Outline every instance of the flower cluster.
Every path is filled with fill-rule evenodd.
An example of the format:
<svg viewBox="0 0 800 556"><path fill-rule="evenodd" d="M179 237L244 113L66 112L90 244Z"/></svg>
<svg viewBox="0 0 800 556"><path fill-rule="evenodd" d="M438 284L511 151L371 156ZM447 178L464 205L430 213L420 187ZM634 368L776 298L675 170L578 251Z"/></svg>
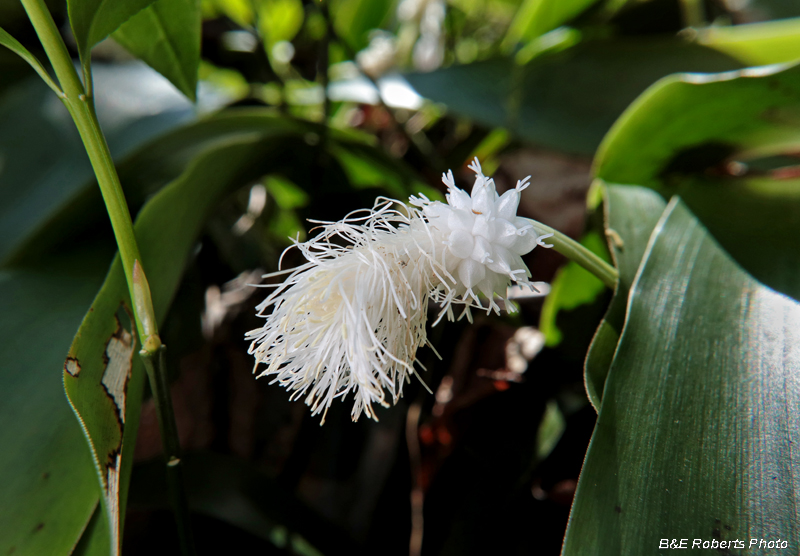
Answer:
<svg viewBox="0 0 800 556"><path fill-rule="evenodd" d="M402 396L404 384L416 373L417 349L427 343L426 326L429 301L440 307L436 324L445 315L454 320L453 306L464 306L459 318L472 319L471 309L501 312L494 295L505 296L509 283L527 284L530 273L520 257L538 245L550 247L542 241L552 234L538 236L529 220L515 216L521 193L528 184L527 177L501 196L497 194L493 180L484 176L476 158L470 167L477 174L471 195L456 186L451 171L442 178L448 187L447 204L430 200L423 195L410 198L410 205L380 197L372 210L356 211L339 222L318 222L323 230L308 242L294 242L308 262L298 268L278 273L289 275L257 309L266 319L265 326L248 332L249 352L255 356L257 369L263 363L259 376L270 376L292 393L292 399L303 397L314 413L326 413L334 398L353 392L355 400L351 415L355 421L362 412L375 419L373 403L387 407L389 396L394 404ZM484 306L477 294L484 294L488 306Z"/></svg>

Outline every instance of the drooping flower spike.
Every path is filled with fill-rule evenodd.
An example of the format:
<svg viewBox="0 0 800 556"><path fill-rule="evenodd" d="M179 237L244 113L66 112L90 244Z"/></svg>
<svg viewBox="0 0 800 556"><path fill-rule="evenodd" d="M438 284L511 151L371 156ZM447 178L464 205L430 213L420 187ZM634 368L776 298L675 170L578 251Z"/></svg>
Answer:
<svg viewBox="0 0 800 556"><path fill-rule="evenodd" d="M501 312L494 295L504 297L511 282L530 286L530 274L521 257L537 246L552 247L543 241L553 234L537 235L530 220L515 216L521 193L529 184L527 177L501 196L497 194L493 179L484 176L477 158L469 167L477 174L471 195L457 187L451 171L442 176L448 188L446 204L424 197L411 197L408 204L380 197L372 209L356 211L339 222L319 222L322 231L307 242L293 242L309 262L297 268L276 273L289 275L257 308L266 321L263 327L247 332L246 339L252 341L248 352L256 356L255 371L292 391L291 399L303 398L314 414L326 413L334 399L353 393L355 400L351 414L355 421L363 413L376 419L372 403L387 406L401 398L404 384L416 373L418 347L428 344L426 326L429 301L440 307L435 324L445 316L455 321L454 306L463 306L460 315L472 321L471 309ZM506 298L505 307L513 310L513 304Z"/></svg>

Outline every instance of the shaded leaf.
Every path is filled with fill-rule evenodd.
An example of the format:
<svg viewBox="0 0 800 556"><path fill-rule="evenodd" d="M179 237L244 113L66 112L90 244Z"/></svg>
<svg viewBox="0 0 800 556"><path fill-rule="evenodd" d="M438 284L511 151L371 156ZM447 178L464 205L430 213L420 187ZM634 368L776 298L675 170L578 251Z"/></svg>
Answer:
<svg viewBox="0 0 800 556"><path fill-rule="evenodd" d="M128 20L113 34L113 38L135 56L141 59L164 76L184 94L194 101L196 97L198 70L200 59L200 39L201 13L199 0L158 0Z"/></svg>
<svg viewBox="0 0 800 556"><path fill-rule="evenodd" d="M34 255L25 248L26 239L41 232L48 221L87 191L92 191L98 198L97 213L83 215L96 221L107 218L90 165L76 130L64 107L38 79L31 78L5 91L0 101L0 215L0 264L5 264L21 254ZM145 106L120 102L120 98L144 94L144 89L160 86L169 87L161 77L142 65L134 67L116 67L112 77L99 66L95 70L97 110L115 160L123 159L148 140L190 117L187 102L175 93L186 109L168 103L169 94ZM83 224L73 213L65 223Z"/></svg>
<svg viewBox="0 0 800 556"><path fill-rule="evenodd" d="M585 368L585 380L588 397L595 409L599 409L604 385L625 320L629 289L634 280L652 233L667 203L656 193L646 188L603 184L606 235L611 255L619 274L617 287L605 316L595 334L586 357Z"/></svg>
<svg viewBox="0 0 800 556"><path fill-rule="evenodd" d="M92 260L103 261L102 253L79 256L74 250L60 258L52 258L47 265L34 268L6 269L0 271L0 358L0 385L5 397L0 409L0 497L0 554L70 554L97 505L99 490L79 425L74 419L64 396L59 376L69 344L102 278L104 264L92 264Z"/></svg>
<svg viewBox="0 0 800 556"><path fill-rule="evenodd" d="M800 304L759 284L731 260L678 198L671 202L660 221L631 292L627 319L607 381L598 419L578 485L562 554L584 554L588 546L603 554L656 554L660 538L723 540L759 538L787 540L789 553L798 551L798 486L793 471L800 463L800 454L790 446L799 423L800 386L796 369L800 368Z"/></svg>
<svg viewBox="0 0 800 556"><path fill-rule="evenodd" d="M127 286L121 264L117 257L108 276L79 329L65 363L64 386L69 400L88 438L104 494L104 505L111 534L112 553L118 553L120 546L121 509L124 505L125 480L131 468L122 466L125 450L123 435L135 439L136 418L132 426L124 416L138 416L144 380L141 366L132 367L134 350L132 333L123 326L118 316L121 307L131 313ZM257 160L264 159L262 137L251 138L220 145L198 158L181 177L162 190L142 210L135 225L143 266L147 271L157 320L163 320L183 271L184 263L207 216L227 191L259 175L246 171Z"/></svg>
<svg viewBox="0 0 800 556"><path fill-rule="evenodd" d="M660 78L679 71L724 71L741 67L741 63L712 49L685 43L676 39L626 39L585 42L561 52L541 56L521 67L508 57L447 68L428 73L406 74L407 80L422 96L444 104L451 110L491 127L505 127L524 140L569 152L592 155L600 142L617 118L640 93Z"/></svg>
<svg viewBox="0 0 800 556"><path fill-rule="evenodd" d="M646 185L658 191L665 197L678 194L734 259L765 284L800 299L800 254L796 240L800 231L800 179L783 179L777 174L739 176L727 170L728 161L791 151L800 145L797 118L800 114L800 66L785 68L773 66L712 75L678 75L667 78L652 87L629 108L605 138L595 161L596 175L609 182Z"/></svg>
<svg viewBox="0 0 800 556"><path fill-rule="evenodd" d="M112 33L131 17L154 2L154 0L67 0L68 13L71 26L81 59L85 62L89 60L89 54L92 47Z"/></svg>

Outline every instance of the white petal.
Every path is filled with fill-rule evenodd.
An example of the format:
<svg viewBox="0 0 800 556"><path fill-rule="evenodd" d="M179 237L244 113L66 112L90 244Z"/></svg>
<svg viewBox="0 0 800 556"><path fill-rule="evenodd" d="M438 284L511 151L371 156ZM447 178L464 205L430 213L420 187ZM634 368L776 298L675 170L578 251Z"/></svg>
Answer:
<svg viewBox="0 0 800 556"><path fill-rule="evenodd" d="M474 248L474 238L468 231L461 229L454 229L449 236L449 249L454 256L462 259L469 258Z"/></svg>
<svg viewBox="0 0 800 556"><path fill-rule="evenodd" d="M515 261L513 253L499 245L493 245L492 258L493 262L487 265L489 269L500 274L508 274L511 269L512 271L511 265Z"/></svg>
<svg viewBox="0 0 800 556"><path fill-rule="evenodd" d="M499 199L495 208L497 217L502 218L509 221L513 220L516 214L520 200L519 192L515 189L508 190Z"/></svg>
<svg viewBox="0 0 800 556"><path fill-rule="evenodd" d="M482 264L487 264L491 257L492 245L484 238L480 236L475 236L475 243L471 258L476 261Z"/></svg>
<svg viewBox="0 0 800 556"><path fill-rule="evenodd" d="M510 248L514 243L518 237L517 234L517 228L507 220L499 218L492 222L493 228L492 238L494 244L496 243L506 248Z"/></svg>
<svg viewBox="0 0 800 556"><path fill-rule="evenodd" d="M486 272L485 266L471 259L466 259L458 266L458 277L461 283L467 288L471 288L483 280L485 276Z"/></svg>
<svg viewBox="0 0 800 556"><path fill-rule="evenodd" d="M496 195L493 190L486 186L476 186L472 192L472 201L471 208L473 213L480 214L488 216L492 214Z"/></svg>
<svg viewBox="0 0 800 556"><path fill-rule="evenodd" d="M452 210L448 216L447 225L450 230L461 229L471 232L474 220L474 216L470 210Z"/></svg>
<svg viewBox="0 0 800 556"><path fill-rule="evenodd" d="M448 202L450 206L456 209L469 211L472 207L472 201L469 195L463 190L456 187L450 190L450 191L446 196Z"/></svg>
<svg viewBox="0 0 800 556"><path fill-rule="evenodd" d="M520 255L524 255L533 250L537 243L537 236L535 231L531 228L524 231L523 235L518 235L509 249Z"/></svg>
<svg viewBox="0 0 800 556"><path fill-rule="evenodd" d="M471 231L473 235L477 236L481 236L487 239L491 239L491 235L489 223L488 218L482 215L474 218L474 224Z"/></svg>

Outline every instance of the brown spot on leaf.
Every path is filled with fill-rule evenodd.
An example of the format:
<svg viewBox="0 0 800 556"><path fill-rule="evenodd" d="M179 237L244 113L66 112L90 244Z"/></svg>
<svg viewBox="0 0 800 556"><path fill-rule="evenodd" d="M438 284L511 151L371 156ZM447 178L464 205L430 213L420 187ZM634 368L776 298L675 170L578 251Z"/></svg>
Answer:
<svg viewBox="0 0 800 556"><path fill-rule="evenodd" d="M41 479L46 480L50 478L50 473L48 472L44 472Z"/></svg>
<svg viewBox="0 0 800 556"><path fill-rule="evenodd" d="M614 511L619 514L623 513L622 512L622 508L618 505L617 504L614 508Z"/></svg>
<svg viewBox="0 0 800 556"><path fill-rule="evenodd" d="M73 357L68 357L65 362L64 369L69 374L74 377L78 377L79 373L80 373L81 367L77 359Z"/></svg>
<svg viewBox="0 0 800 556"><path fill-rule="evenodd" d="M44 522L41 522L37 524L34 530L34 532L38 532L42 530L44 527Z"/></svg>

